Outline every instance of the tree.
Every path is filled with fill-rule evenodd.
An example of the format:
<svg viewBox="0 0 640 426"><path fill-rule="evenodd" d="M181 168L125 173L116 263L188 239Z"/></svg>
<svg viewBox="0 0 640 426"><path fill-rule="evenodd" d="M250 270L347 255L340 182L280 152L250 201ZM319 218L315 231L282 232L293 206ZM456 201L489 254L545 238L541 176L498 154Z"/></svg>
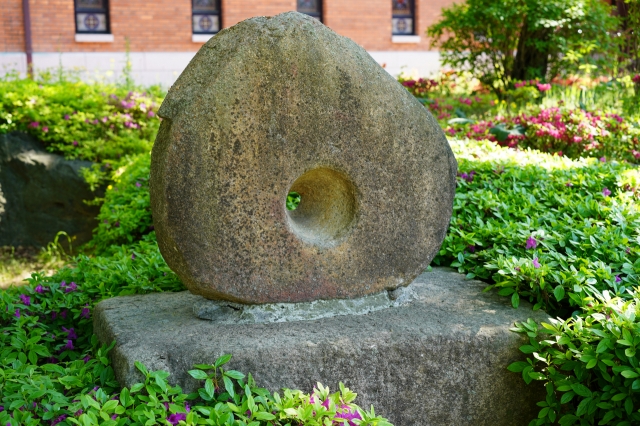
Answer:
<svg viewBox="0 0 640 426"><path fill-rule="evenodd" d="M565 74L571 74L583 70L590 72L596 70L605 72L611 69L610 52L615 49L618 38L613 36L620 19L612 14L612 7L600 0L468 0L464 3L456 4L442 10L442 19L427 29L432 45L440 49L443 64L459 69L469 69L481 82L489 87L500 97L512 81L536 78L546 80Z"/></svg>

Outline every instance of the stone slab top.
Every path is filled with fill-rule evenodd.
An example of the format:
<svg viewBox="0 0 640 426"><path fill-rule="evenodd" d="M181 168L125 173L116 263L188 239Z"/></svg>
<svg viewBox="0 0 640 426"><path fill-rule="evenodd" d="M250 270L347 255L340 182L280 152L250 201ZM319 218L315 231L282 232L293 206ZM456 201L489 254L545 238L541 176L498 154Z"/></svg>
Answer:
<svg viewBox="0 0 640 426"><path fill-rule="evenodd" d="M199 384L186 373L197 363L211 363L220 355L229 353L234 355L228 367L252 374L260 385L277 392L282 386L310 391L317 381L335 388L340 380L360 395L358 402L362 406L375 405L376 410L399 425L523 425L535 416L539 388L525 385L519 376L506 370L507 365L525 356L517 349L528 340L508 330L514 323L531 317L539 321L549 320L545 313L533 311L526 301L516 310L511 307L508 299L491 292L481 292L487 284L470 280L448 268L435 268L422 274L408 287L415 292L414 301L404 305L380 310L363 315L339 316L314 320L252 324L232 324L200 319L194 315L193 305L203 298L186 292L119 297L99 302L94 313L94 330L102 343L118 342L111 354L117 379L125 386L141 380L133 361L140 361L152 370L162 369L170 372L169 382L179 384L187 391L193 391Z"/></svg>

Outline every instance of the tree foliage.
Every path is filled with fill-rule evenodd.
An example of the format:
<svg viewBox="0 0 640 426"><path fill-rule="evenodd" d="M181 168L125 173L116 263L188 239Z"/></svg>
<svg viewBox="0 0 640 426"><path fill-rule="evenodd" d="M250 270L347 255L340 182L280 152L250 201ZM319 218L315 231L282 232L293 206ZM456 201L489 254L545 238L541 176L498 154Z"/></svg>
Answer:
<svg viewBox="0 0 640 426"><path fill-rule="evenodd" d="M433 45L441 49L443 63L456 69L468 69L480 80L500 96L512 81L534 78L548 79L582 70L604 72L610 69L612 62L607 54L621 38L612 36L621 19L612 13L612 7L599 0L468 0L464 3L457 3L443 10L441 20L428 28L427 33Z"/></svg>

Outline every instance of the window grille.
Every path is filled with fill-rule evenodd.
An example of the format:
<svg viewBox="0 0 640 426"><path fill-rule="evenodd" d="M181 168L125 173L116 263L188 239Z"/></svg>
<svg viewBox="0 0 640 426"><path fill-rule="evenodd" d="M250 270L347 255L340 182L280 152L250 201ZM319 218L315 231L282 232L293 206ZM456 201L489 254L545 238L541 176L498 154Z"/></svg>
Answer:
<svg viewBox="0 0 640 426"><path fill-rule="evenodd" d="M220 31L221 25L220 0L192 0L192 28L193 34L214 34Z"/></svg>
<svg viewBox="0 0 640 426"><path fill-rule="evenodd" d="M414 0L392 0L392 35L415 35L415 5Z"/></svg>
<svg viewBox="0 0 640 426"><path fill-rule="evenodd" d="M105 34L110 33L108 5L108 0L75 0L74 5L75 11L76 33L90 33Z"/></svg>
<svg viewBox="0 0 640 426"><path fill-rule="evenodd" d="M297 0L297 11L301 13L306 14L315 18L322 22L322 0Z"/></svg>

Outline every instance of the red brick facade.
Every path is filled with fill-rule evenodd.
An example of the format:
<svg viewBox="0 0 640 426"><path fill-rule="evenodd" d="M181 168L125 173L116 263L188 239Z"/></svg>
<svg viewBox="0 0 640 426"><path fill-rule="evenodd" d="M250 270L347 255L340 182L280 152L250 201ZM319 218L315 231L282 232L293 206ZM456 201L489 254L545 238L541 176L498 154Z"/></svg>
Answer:
<svg viewBox="0 0 640 426"><path fill-rule="evenodd" d="M125 38L129 38L129 49L134 52L188 52L198 50L201 44L192 42L191 21L191 0L160 0L153 2L142 0L109 0L111 32L115 41L107 43L80 43L75 41L75 33L73 0L30 0L33 52L121 52L125 50ZM420 43L391 43L391 0L323 0L323 22L337 32L352 39L369 51L400 51L431 50L424 34L426 27L437 20L442 7L452 4L453 0L416 0L416 34L421 36ZM222 0L222 27L228 27L240 21L254 16L272 15L296 9L296 0ZM0 0L0 48L2 52L24 52L24 39L22 9L22 0Z"/></svg>

